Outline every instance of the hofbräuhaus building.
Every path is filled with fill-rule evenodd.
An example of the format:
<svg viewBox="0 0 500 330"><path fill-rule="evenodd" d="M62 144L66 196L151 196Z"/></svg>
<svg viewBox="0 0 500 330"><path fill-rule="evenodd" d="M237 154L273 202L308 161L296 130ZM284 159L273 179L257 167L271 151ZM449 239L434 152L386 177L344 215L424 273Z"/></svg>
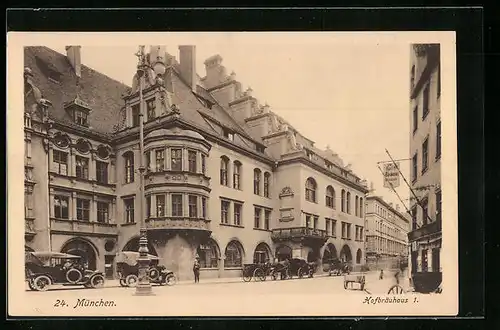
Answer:
<svg viewBox="0 0 500 330"><path fill-rule="evenodd" d="M366 186L332 150L318 150L312 141L253 97L251 89L243 90L234 73L228 75L219 54L205 61L205 77L198 76L195 64L195 46L179 46L179 62L161 46L152 46L146 56L150 65L143 88L144 106L144 138L146 223L151 253L158 255L166 266L176 272L181 280L191 278L194 258L200 257L202 278L240 276L243 264L296 257L319 262L337 257L351 262L354 267L364 265L364 212ZM51 250L81 255L91 267L104 271L110 279L116 274L115 255L124 250L137 251L140 225L139 130L139 83L137 75L131 77L131 88L82 64L81 46L67 46L65 55L45 47L26 47L24 52L25 144L25 250ZM155 72L153 59L166 65L166 72L160 76Z"/></svg>

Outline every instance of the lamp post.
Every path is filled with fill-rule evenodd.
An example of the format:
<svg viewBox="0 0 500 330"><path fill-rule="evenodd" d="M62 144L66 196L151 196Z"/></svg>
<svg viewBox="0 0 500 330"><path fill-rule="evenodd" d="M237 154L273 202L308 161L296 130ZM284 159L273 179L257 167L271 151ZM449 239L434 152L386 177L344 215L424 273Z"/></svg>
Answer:
<svg viewBox="0 0 500 330"><path fill-rule="evenodd" d="M143 92L145 76L148 69L144 52L144 46L139 46L139 50L137 54L139 60L137 67L137 76L139 80L139 132L140 144L139 148L140 152L139 162L140 184L140 211L141 223L139 245L139 257L138 262L139 266L138 279L135 295L139 295L143 296L148 295L153 295L152 288L149 277L147 273L150 263L148 245L147 231L145 219L145 200L144 177L145 172L144 159L144 107Z"/></svg>

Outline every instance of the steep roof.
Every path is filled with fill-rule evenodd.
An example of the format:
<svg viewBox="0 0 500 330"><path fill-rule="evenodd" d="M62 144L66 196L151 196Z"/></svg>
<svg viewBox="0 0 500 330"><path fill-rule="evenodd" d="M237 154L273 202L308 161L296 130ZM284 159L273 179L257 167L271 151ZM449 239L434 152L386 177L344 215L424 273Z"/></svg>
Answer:
<svg viewBox="0 0 500 330"><path fill-rule="evenodd" d="M204 117L208 118L223 126L254 142L262 143L262 141L250 135L245 129L241 127L231 115L219 105L213 97L201 86L197 86L196 95L192 92L190 87L184 82L177 70L170 67L167 71L173 87L173 103L178 106L184 118L213 133L217 131L206 121ZM202 100L208 101L211 105L209 108Z"/></svg>
<svg viewBox="0 0 500 330"><path fill-rule="evenodd" d="M113 130L113 125L119 121L119 112L125 104L121 96L129 90L129 86L117 81L82 64L81 69L81 78L77 81L77 77L70 63L65 55L43 46L25 47L24 56L24 65L32 70L34 84L41 90L43 97L49 100L53 105L49 109L49 118L68 125L82 127L75 124L71 116L64 108L64 103L74 100L78 92L80 99L89 104L92 109L88 119L90 126L87 130L105 134L111 134ZM54 74L58 77L58 83L48 77Z"/></svg>

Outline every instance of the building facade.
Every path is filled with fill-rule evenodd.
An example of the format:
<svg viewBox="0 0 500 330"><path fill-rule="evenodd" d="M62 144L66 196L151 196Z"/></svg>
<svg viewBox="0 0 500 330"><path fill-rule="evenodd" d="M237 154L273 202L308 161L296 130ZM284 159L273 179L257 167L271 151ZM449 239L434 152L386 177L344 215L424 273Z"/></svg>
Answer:
<svg viewBox="0 0 500 330"><path fill-rule="evenodd" d="M251 88L243 91L234 73L228 74L218 54L205 61L206 76L197 75L195 46L179 46L179 61L162 46L151 46L147 57L150 68L142 87L144 102L144 155L139 154L139 82L137 74L131 77L132 86L126 86L82 64L80 46L67 46L65 55L44 47L25 47L25 246L27 250L51 250L81 255L91 267L105 271L110 279L116 274L115 256L121 251L137 251L139 231L143 217L148 228L149 250L182 279L192 279L192 264L196 256L200 257L202 278L240 276L243 264L296 257L319 262L341 257L355 267L365 264L364 241L364 201L367 190L366 183L353 173L331 149L321 150L283 119L253 97ZM138 171L141 155L145 162L145 212L140 214L140 179ZM156 71L158 61L166 67L166 73Z"/></svg>
<svg viewBox="0 0 500 330"><path fill-rule="evenodd" d="M410 205L412 228L408 235L411 254L410 265L413 281L423 274L428 277L433 276L441 278L441 268L440 257L442 253L441 246L442 237L441 232L441 202L442 198L441 183L441 135L440 104L441 88L440 65L440 44L416 44L411 46L411 92L410 123L411 121L410 142L411 172L411 201Z"/></svg>
<svg viewBox="0 0 500 330"><path fill-rule="evenodd" d="M388 203L379 196L367 196L366 201L365 226L366 236L366 262L370 269L390 269L399 268L403 260L405 264L408 257L408 233L410 229L409 220L399 211L399 206L393 207L392 203Z"/></svg>

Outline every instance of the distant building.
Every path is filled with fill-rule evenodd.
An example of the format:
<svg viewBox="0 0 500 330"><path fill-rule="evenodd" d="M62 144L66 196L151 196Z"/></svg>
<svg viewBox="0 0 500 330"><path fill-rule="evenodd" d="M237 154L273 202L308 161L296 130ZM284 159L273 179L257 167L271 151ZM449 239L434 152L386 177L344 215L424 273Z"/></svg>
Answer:
<svg viewBox="0 0 500 330"><path fill-rule="evenodd" d="M389 269L398 268L402 260L406 263L408 256L408 240L407 235L410 229L409 220L400 212L398 204L395 209L391 203L387 203L382 197L376 196L367 196L366 201L365 226L366 236L366 251L367 265L372 269Z"/></svg>
<svg viewBox="0 0 500 330"><path fill-rule="evenodd" d="M165 63L167 70L163 76L156 76L153 61L144 86L145 109L145 156L147 167L145 178L146 209L145 214L151 253L160 256L164 264L178 274L179 279L191 279L194 256L201 257L201 278L240 276L243 264L296 257L317 261L339 258L350 261L355 268L364 264L364 201L367 187L331 149L321 150L283 119L253 97L251 89L243 90L234 73L228 75L218 54L205 61L206 76L197 76L195 46L180 46L179 62L161 46L152 46L146 58ZM88 261L90 267L105 271L109 278L116 274L115 255L122 250L137 251L140 225L143 215L139 214L139 96L137 75L131 76L132 86L126 86L82 64L80 46L68 46L64 55L45 47L26 47L24 53L25 72L25 249L61 251L80 255Z"/></svg>
<svg viewBox="0 0 500 330"><path fill-rule="evenodd" d="M411 198L410 208L411 212L412 229L408 235L411 252L410 265L413 281L417 286L420 278L428 278L424 281L441 281L441 242L442 238L441 227L441 205L442 201L441 182L441 137L440 98L441 94L440 59L440 44L413 44L411 48L411 58L410 127L410 143L411 173L410 177L411 187L417 198L410 194Z"/></svg>

